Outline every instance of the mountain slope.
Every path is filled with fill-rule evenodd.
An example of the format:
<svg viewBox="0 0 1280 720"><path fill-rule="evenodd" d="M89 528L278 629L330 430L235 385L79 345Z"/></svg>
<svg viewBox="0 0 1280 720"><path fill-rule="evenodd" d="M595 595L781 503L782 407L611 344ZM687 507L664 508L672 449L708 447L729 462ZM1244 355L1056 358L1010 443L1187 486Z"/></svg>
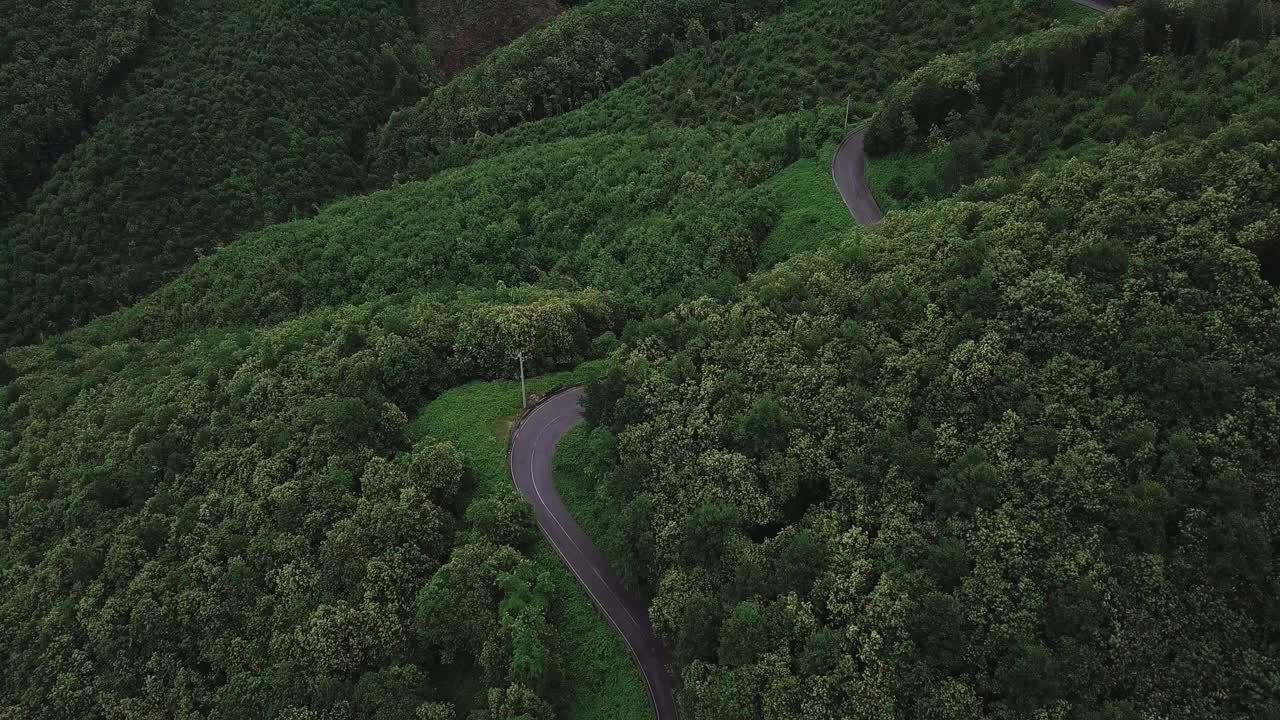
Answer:
<svg viewBox="0 0 1280 720"><path fill-rule="evenodd" d="M676 5L604 1L567 12L483 61L379 129L431 63L412 35L406 4L194 3L172 11L207 24L158 25L102 122L2 234L9 337L33 342L0 352L0 717L486 720L633 717L640 693L621 648L537 533L501 467L506 427L518 404L520 357L535 393L585 375L543 375L589 362L588 442L571 445L585 529L652 607L652 623L673 651L686 720L867 716L1064 720L1268 717L1280 696L1276 492L1280 246L1276 4L1143 1L1127 35L1067 3L894 3L799 0L719 23L643 14ZM846 117L881 128L871 181L899 206L876 228L853 227L827 172ZM124 307L62 292L118 283L159 259L192 265ZM403 182L294 215L292 205L347 193L364 178L362 138L387 136L383 169ZM563 24L591 9L617 21L611 44L577 47ZM40 339L61 305L85 310L80 327ZM210 184L168 192L190 159ZM545 85L507 87L545 60ZM563 88L559 101L521 115L530 98ZM1228 33L1213 12L1257 20ZM634 64L591 75L602 56ZM61 226L78 242L51 253ZM173 42L198 32L186 61Z"/></svg>
<svg viewBox="0 0 1280 720"><path fill-rule="evenodd" d="M4 37L0 43L0 96L7 100L0 107L0 220L7 216L46 178L53 164L86 134L106 111L107 99L145 45L159 14L152 0L118 0L90 3L36 3L23 0L8 0L0 4L0 26Z"/></svg>
<svg viewBox="0 0 1280 720"><path fill-rule="evenodd" d="M734 302L692 301L663 320L663 331L615 358L610 376L594 388L589 417L612 431L618 454L608 504L623 520L614 526L640 581L655 597L651 613L683 670L683 707L691 720L746 716L752 706L775 707L780 716L840 717L871 706L905 717L1024 717L1054 711L1065 717L1244 718L1277 705L1280 631L1275 611L1277 499L1280 425L1280 297L1259 246L1280 229L1280 145L1266 125L1228 124L1207 139L1126 143L1013 186L987 186L979 198L890 215L877 230L755 278Z"/></svg>
<svg viewBox="0 0 1280 720"><path fill-rule="evenodd" d="M107 115L30 199L26 209L0 228L0 264L9 280L0 289L0 344L26 343L137 299L204 253L254 227L312 213L316 205L363 188L362 143L365 132L395 106L412 99L411 30L394 3L372 2L341 5L321 0L219 3L202 1L177 4Z"/></svg>

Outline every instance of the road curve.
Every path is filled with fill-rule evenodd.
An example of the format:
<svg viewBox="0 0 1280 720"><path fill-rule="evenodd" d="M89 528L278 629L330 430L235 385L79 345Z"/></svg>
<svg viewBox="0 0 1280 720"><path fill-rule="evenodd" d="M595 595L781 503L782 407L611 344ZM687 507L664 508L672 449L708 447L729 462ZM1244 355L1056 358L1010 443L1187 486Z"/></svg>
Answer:
<svg viewBox="0 0 1280 720"><path fill-rule="evenodd" d="M591 598L596 607L620 635L639 667L657 720L678 720L672 676L668 668L666 651L652 629L645 604L629 592L609 566L607 561L572 518L556 491L552 477L552 459L560 438L583 420L579 402L584 388L576 387L562 392L544 401L522 419L513 432L508 468L519 492L531 503L539 528ZM832 164L832 176L849 211L860 225L877 224L884 216L866 181L865 129L850 133L836 151ZM1105 0L1073 0L1079 4L1104 12L1114 8L1114 4Z"/></svg>
<svg viewBox="0 0 1280 720"><path fill-rule="evenodd" d="M845 205L858 223L864 225L873 225L883 220L883 213L866 181L867 159L864 148L866 129L859 129L849 134L836 151L832 164L832 175ZM1071 0L1076 3L1100 12L1107 12L1115 9L1118 5L1112 0Z"/></svg>
<svg viewBox="0 0 1280 720"><path fill-rule="evenodd" d="M866 129L860 129L848 135L836 151L832 165L833 178L846 206L859 224L866 225L876 224L883 218L883 214L866 181L866 172L867 160L864 148Z"/></svg>
<svg viewBox="0 0 1280 720"><path fill-rule="evenodd" d="M584 390L579 387L564 391L542 402L517 425L512 437L509 465L512 478L518 490L532 505L538 526L566 565L586 590L596 607L620 635L635 659L647 688L657 720L677 720L673 678L668 669L666 651L651 627L646 605L627 590L600 553L575 522L558 495L552 479L552 457L561 437L584 420L578 403Z"/></svg>

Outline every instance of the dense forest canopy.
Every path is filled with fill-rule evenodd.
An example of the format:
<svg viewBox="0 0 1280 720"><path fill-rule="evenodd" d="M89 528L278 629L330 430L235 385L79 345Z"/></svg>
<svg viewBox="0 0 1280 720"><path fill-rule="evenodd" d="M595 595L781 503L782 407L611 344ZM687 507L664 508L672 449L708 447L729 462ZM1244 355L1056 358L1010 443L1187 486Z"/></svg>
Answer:
<svg viewBox="0 0 1280 720"><path fill-rule="evenodd" d="M438 72L444 79L450 79L459 72L481 61L495 49L504 46L531 28L546 21L564 9L557 0L493 0L483 3L469 2L465 0L417 0L414 4L415 24L421 33Z"/></svg>
<svg viewBox="0 0 1280 720"><path fill-rule="evenodd" d="M133 301L196 258L251 228L314 212L316 205L363 188L363 134L391 109L415 96L410 24L390 3L341 4L316 0L275 0L268 2L176 3L94 132L60 161L57 172L34 193L23 209L0 230L1 260L11 281L0 289L4 311L0 332L6 344L25 343Z"/></svg>
<svg viewBox="0 0 1280 720"><path fill-rule="evenodd" d="M146 43L150 27L157 21L157 6L150 0L120 0L86 3L6 0L0 4L0 64L0 128L0 218L4 217L42 181L55 161L73 147L104 113L113 89Z"/></svg>
<svg viewBox="0 0 1280 720"><path fill-rule="evenodd" d="M1052 710L1070 717L1243 717L1274 700L1280 635L1275 564L1280 445L1280 299L1254 253L1280 230L1280 142L1264 127L1229 124L1206 140L1121 144L1093 162L1074 162L1013 189L891 218L880 231L755 278L734 302L696 301L665 317L645 342L615 358L612 374L593 389L594 417L617 438L611 502L626 508L618 540L637 582L654 592L653 615L672 640L686 683L686 708L690 718L748 718L761 706L782 717L832 717L869 705L907 717L1022 717Z"/></svg>
<svg viewBox="0 0 1280 720"><path fill-rule="evenodd" d="M1280 718L1280 12L1262 0L1142 0L1105 16L1064 0L892 3L881 0L617 0L152 2L0 2L0 160L0 718L280 718L288 720L634 720L652 716L626 650L543 539L506 473L507 430L520 404L519 357L534 393L587 381L586 425L562 441L554 472L566 505L637 593L670 652L685 720L856 718L1120 720ZM889 215L876 227L854 227L830 178L831 155L850 127L868 128L869 182Z"/></svg>

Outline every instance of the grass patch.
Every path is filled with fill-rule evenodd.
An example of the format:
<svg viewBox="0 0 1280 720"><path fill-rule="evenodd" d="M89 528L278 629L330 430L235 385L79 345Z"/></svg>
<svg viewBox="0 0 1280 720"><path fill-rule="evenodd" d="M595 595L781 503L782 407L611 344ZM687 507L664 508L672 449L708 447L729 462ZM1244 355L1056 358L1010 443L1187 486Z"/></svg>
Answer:
<svg viewBox="0 0 1280 720"><path fill-rule="evenodd" d="M535 564L552 578L556 598L548 614L565 667L561 694L555 700L562 717L574 720L648 720L652 715L644 684L629 654L611 626L596 612L584 590L562 564L550 545L541 540L529 555ZM507 455L510 428L520 412L520 381L504 380L469 384L442 394L421 411L408 426L409 437L416 442L428 437L452 442L466 458L474 476L471 498L502 492L516 492L508 474ZM528 379L527 383L531 399L558 387L587 382L604 372L604 361L584 364L575 370ZM565 496L566 505L576 518L587 514L582 495ZM583 524L589 535L595 525Z"/></svg>
<svg viewBox="0 0 1280 720"><path fill-rule="evenodd" d="M601 452L593 445L591 432L585 426L578 426L565 435L557 447L553 460L553 479L558 492L579 525L605 555L616 572L622 571L627 561L617 555L615 543L610 542L618 521L616 508L609 507L606 500L602 500L599 493L600 474L596 469L599 465Z"/></svg>
<svg viewBox="0 0 1280 720"><path fill-rule="evenodd" d="M817 158L800 160L770 178L765 184L775 191L782 213L781 218L765 242L761 254L761 268L771 267L797 254L814 250L831 237L851 229L855 224L842 200L831 176L831 161L837 146L832 145L824 148Z"/></svg>
<svg viewBox="0 0 1280 720"><path fill-rule="evenodd" d="M929 197L927 189L934 181L936 170L928 150L921 149L899 151L879 157L869 157L867 180L869 188L884 211L903 210Z"/></svg>
<svg viewBox="0 0 1280 720"><path fill-rule="evenodd" d="M506 455L511 427L520 414L521 388L518 379L470 383L439 395L412 420L407 429L408 438L415 443L426 437L452 442L471 462L475 480L473 498L505 490L514 491L508 475ZM559 387L589 382L604 371L605 361L595 361L583 365L574 370L529 378L526 383L531 402Z"/></svg>
<svg viewBox="0 0 1280 720"><path fill-rule="evenodd" d="M1053 4L1051 17L1068 24L1081 22L1100 17L1102 13L1069 0L1056 0Z"/></svg>

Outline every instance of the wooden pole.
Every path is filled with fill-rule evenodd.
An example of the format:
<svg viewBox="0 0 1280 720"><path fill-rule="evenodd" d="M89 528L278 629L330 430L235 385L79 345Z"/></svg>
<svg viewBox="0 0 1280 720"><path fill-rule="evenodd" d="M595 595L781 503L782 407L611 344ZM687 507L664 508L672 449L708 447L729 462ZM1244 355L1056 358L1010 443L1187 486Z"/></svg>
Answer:
<svg viewBox="0 0 1280 720"><path fill-rule="evenodd" d="M520 375L522 395L522 408L527 409L527 397L524 368L524 360L523 353L518 355L520 366Z"/></svg>

